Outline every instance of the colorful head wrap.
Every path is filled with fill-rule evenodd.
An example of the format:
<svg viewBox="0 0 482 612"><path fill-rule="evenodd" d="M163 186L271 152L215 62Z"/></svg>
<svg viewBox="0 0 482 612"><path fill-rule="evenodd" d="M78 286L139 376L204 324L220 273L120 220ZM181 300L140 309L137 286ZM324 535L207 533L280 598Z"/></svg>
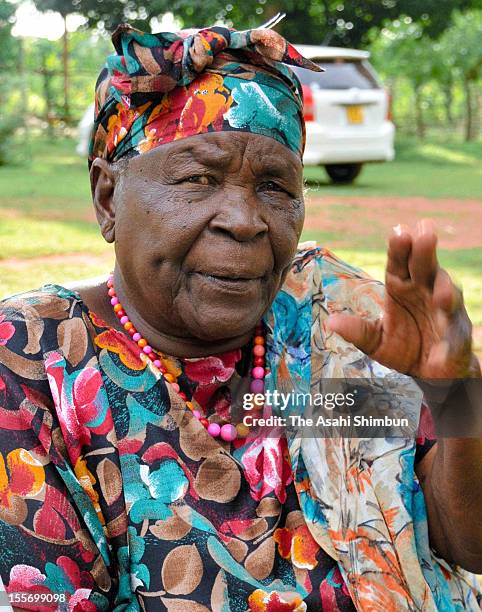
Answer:
<svg viewBox="0 0 482 612"><path fill-rule="evenodd" d="M293 46L273 30L264 28L245 31L236 31L221 27L153 34L144 33L124 23L113 33L112 40L117 53L110 56L96 83L95 122L90 145L89 164L97 157L113 161L143 153L168 142L211 131L247 131L272 137L302 156L305 142L301 86L296 76L284 63L320 71L318 66L300 55Z"/></svg>

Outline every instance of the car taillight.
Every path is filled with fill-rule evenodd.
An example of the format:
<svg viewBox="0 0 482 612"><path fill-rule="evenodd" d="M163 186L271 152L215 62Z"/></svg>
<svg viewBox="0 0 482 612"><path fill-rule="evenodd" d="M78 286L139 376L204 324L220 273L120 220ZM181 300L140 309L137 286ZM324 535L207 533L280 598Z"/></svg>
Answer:
<svg viewBox="0 0 482 612"><path fill-rule="evenodd" d="M313 93L311 88L306 85L302 85L304 104L304 108L303 112L305 121L315 121L315 113Z"/></svg>
<svg viewBox="0 0 482 612"><path fill-rule="evenodd" d="M391 121L393 120L392 107L392 94L390 90L386 89L387 103L386 119L387 121Z"/></svg>

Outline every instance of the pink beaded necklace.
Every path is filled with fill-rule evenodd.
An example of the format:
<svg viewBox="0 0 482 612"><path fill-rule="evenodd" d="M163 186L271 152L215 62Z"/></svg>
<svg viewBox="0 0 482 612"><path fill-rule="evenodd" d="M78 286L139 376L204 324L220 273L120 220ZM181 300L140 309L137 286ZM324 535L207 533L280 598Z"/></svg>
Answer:
<svg viewBox="0 0 482 612"><path fill-rule="evenodd" d="M225 441L230 442L238 438L245 438L249 433L249 428L241 422L235 426L229 423L221 425L215 422L210 422L205 418L201 414L188 399L185 393L181 391L176 377L168 371L163 362L166 356L154 350L141 335L130 320L118 298L114 286L112 272L107 280L108 294L115 313L120 323L140 349L139 358L145 362L150 361L153 367L161 373L164 379L186 404L189 409L213 438L220 437ZM264 394L264 379L266 375L265 360L265 339L263 335L263 326L260 322L256 327L252 351L253 357L253 367L251 371L252 379L250 385L250 391L254 394ZM263 403L259 402L256 407L262 409Z"/></svg>

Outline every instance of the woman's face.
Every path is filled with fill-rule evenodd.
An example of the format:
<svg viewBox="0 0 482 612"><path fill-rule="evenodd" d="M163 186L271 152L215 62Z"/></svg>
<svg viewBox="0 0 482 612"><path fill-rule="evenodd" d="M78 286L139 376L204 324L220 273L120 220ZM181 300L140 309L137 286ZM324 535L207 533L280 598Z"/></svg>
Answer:
<svg viewBox="0 0 482 612"><path fill-rule="evenodd" d="M213 341L240 336L249 332L268 308L282 284L295 252L304 220L302 165L298 156L272 138L248 133L219 132L200 135L167 144L132 159L113 175L113 191L107 199L102 189L96 191L95 202L104 237L115 244L117 264L130 302L144 320L161 333ZM108 216L111 215L111 231L105 231ZM94 173L94 187L99 178L99 171Z"/></svg>

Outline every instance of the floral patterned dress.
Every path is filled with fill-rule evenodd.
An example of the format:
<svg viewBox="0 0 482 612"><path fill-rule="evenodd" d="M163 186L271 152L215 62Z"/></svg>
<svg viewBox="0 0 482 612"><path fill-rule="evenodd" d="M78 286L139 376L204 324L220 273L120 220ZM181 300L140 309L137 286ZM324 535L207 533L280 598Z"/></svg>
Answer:
<svg viewBox="0 0 482 612"><path fill-rule="evenodd" d="M75 292L53 285L4 301L0 314L0 574L7 591L63 595L57 609L82 610L257 611L354 610L353 597L343 564L337 563L312 535L313 505L306 506L307 480L295 481L288 444L284 437L241 440L229 443L212 438L179 397L151 367L139 359L135 344L124 334L110 328L89 311ZM187 395L195 401L210 419L229 416L231 387L249 370L249 347L219 356L182 362L169 358L166 363ZM52 610L52 603L24 603L19 606L34 610ZM420 457L431 446L431 441L419 446Z"/></svg>
<svg viewBox="0 0 482 612"><path fill-rule="evenodd" d="M265 611L292 610L354 610L337 565L313 540L302 516L291 476L286 439L270 439L263 447L242 439L232 444L213 439L166 385L138 358L135 344L126 335L109 328L83 305L78 295L53 285L6 302L2 319L2 343L11 353L1 371L0 535L2 544L1 575L8 591L64 593L72 610L136 609ZM172 358L165 362L187 392L209 415L229 416L230 384L240 375L234 366L246 365L248 350L182 363ZM42 319L27 316L36 311Z"/></svg>

